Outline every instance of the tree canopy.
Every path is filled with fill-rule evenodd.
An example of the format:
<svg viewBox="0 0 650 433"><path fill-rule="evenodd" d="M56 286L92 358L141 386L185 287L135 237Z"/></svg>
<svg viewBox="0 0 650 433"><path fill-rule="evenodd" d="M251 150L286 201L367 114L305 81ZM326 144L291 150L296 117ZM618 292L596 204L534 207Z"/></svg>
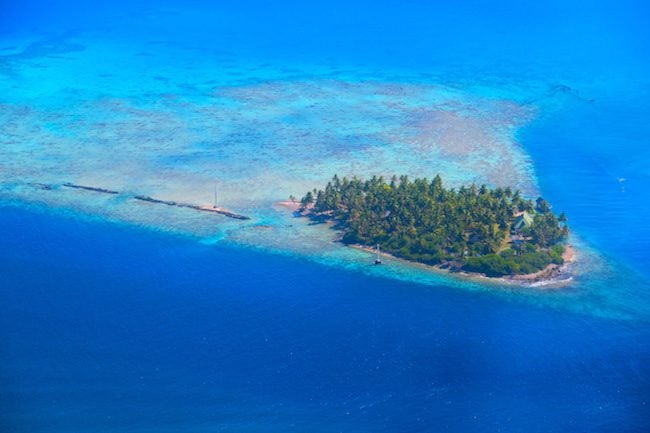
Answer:
<svg viewBox="0 0 650 433"><path fill-rule="evenodd" d="M336 174L323 190L310 191L301 199L301 211L312 218L335 221L337 229L342 230L342 242L372 246L379 243L384 250L398 257L434 265L444 264L456 268L496 276L535 272L552 263L561 263L562 248L560 244L568 235L565 215L562 223L552 211L549 203L540 196L535 203L522 197L520 192L507 188L490 188L485 185L462 186L457 189L445 188L439 175L431 180L424 178L410 180L407 175L393 176L388 182L382 177L373 177L366 181L356 178L339 178ZM523 212L528 212L533 223L514 231L513 220Z"/></svg>

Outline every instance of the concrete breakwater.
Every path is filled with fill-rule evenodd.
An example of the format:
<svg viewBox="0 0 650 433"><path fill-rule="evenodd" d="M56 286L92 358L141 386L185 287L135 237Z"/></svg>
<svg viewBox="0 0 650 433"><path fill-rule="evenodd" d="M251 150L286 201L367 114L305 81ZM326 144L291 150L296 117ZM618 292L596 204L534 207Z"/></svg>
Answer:
<svg viewBox="0 0 650 433"><path fill-rule="evenodd" d="M215 213L223 215L234 219L245 220L249 220L250 217L232 212L232 211L218 207L212 207L205 205L197 205L172 201L157 199L147 196L138 195L133 197L136 200L147 202L149 203L162 204L170 206L181 207L193 209L200 211Z"/></svg>
<svg viewBox="0 0 650 433"><path fill-rule="evenodd" d="M119 192L117 191L102 188L89 186L81 185L70 183L69 182L62 185L65 187L79 189L109 194L119 194Z"/></svg>
<svg viewBox="0 0 650 433"><path fill-rule="evenodd" d="M231 218L241 220L250 220L250 217L223 208L206 205L198 205L167 200L158 199L142 195L136 195L129 198L147 203L160 204L177 207L193 209L199 211L212 213L222 215ZM60 185L64 187L104 194L117 195L126 195L118 191L94 186L83 185L67 182ZM56 189L58 185L42 183L29 183L28 185L39 189L51 191Z"/></svg>

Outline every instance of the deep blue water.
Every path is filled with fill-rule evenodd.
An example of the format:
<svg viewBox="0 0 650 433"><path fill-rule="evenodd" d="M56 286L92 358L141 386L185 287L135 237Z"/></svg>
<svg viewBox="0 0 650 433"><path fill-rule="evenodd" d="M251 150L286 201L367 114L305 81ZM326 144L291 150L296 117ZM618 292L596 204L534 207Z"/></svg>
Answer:
<svg viewBox="0 0 650 433"><path fill-rule="evenodd" d="M0 244L2 364L2 418L7 432L167 431L528 431L646 431L649 425L646 407L650 385L647 323L618 322L521 305L494 298L490 293L471 293L390 281L323 267L302 260L218 247L203 247L190 240L102 223L90 223L17 208L2 208L0 221L5 232Z"/></svg>
<svg viewBox="0 0 650 433"><path fill-rule="evenodd" d="M0 427L7 432L209 431L242 432L430 432L434 431L573 432L650 432L650 330L647 307L650 303L650 205L650 135L648 6L643 2L539 2L534 5L500 1L442 5L430 1L319 4L243 2L207 6L209 2L191 2L182 17L156 12L167 7L178 9L179 2L114 2L108 7L88 2L2 1L2 38L33 33L58 35L92 30L117 40L161 39L195 46L198 53L221 49L282 62L329 62L353 69L357 65L432 74L436 81L472 86L476 77L505 86L525 81L570 85L590 103L569 94L541 103L547 110L519 137L533 160L542 193L559 209L567 210L574 231L620 272L606 283L623 309L634 307L634 314L622 320L575 313L573 309L544 307L487 292L474 293L443 286L425 286L372 277L303 260L226 247L202 245L195 240L125 226L75 218L32 207L0 206ZM594 281L571 290L589 292Z"/></svg>
<svg viewBox="0 0 650 433"><path fill-rule="evenodd" d="M647 275L650 262L650 232L643 223L650 220L650 173L649 169L650 151L647 140L650 135L648 89L627 86L609 89L601 94L593 94L597 101L592 104L574 100L563 110L541 118L525 131L522 138L539 171L540 186L544 194L551 197L556 207L563 209L572 216L572 225L578 233L586 237L602 251L620 259Z"/></svg>

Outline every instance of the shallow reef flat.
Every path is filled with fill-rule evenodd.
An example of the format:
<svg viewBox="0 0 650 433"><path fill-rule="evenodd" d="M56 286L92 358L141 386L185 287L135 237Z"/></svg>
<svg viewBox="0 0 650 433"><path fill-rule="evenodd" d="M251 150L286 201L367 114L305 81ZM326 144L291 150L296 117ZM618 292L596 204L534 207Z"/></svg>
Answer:
<svg viewBox="0 0 650 433"><path fill-rule="evenodd" d="M182 96L133 99L105 98L78 102L66 108L4 102L0 107L0 120L3 126L0 172L5 182L75 183L199 203L210 202L215 183L221 199L234 208L254 209L308 190L321 183L334 173L364 176L410 173L414 176L431 176L442 172L452 184L472 182L515 186L530 194L536 193L535 180L527 157L515 140L516 130L531 119L534 110L508 101L477 98L438 86L407 83L353 82L315 79L310 81L281 81L242 86L217 87L200 101L185 100Z"/></svg>
<svg viewBox="0 0 650 433"><path fill-rule="evenodd" d="M0 122L4 127L0 142L0 199L44 204L49 207L196 237L207 243L227 242L302 256L340 266L355 266L366 261L365 253L341 248L331 230L301 221L275 203L323 184L334 174L362 176L404 174L431 177L440 172L452 187L473 182L520 188L526 195L537 195L537 184L530 159L517 141L518 132L536 117L538 108L512 90L487 87L436 83L434 77L411 79L388 72L358 69L346 72L338 67L245 61L224 52L198 63L195 50L161 44L112 45L106 39L85 37L30 41L5 56L4 63L13 73L2 78L7 90L0 103ZM198 206L212 204L216 187L219 207L252 218L240 221L186 207L161 206L133 198L143 197ZM88 186L92 189L66 188L66 183ZM182 59L176 66L167 60L172 57ZM107 195L93 188L119 192ZM109 72L101 66L111 63Z"/></svg>
<svg viewBox="0 0 650 433"><path fill-rule="evenodd" d="M322 230L311 232L292 218L290 212L274 209L272 204L320 185L333 174L366 176L408 173L414 176L431 176L440 172L453 184L474 182L495 185L513 185L532 195L536 192L535 179L527 157L515 139L516 130L532 118L533 109L505 100L476 97L440 86L408 83L358 82L317 79L294 81L275 81L237 86L218 86L200 100L187 100L180 95L141 99L107 98L84 100L61 111L58 107L5 103L0 106L0 115L5 131L0 152L0 173L4 181L2 195L13 199L37 201L155 228L296 252L312 249L323 251L323 239L331 246L331 236ZM212 215L195 215L191 210L155 209L151 203L136 203L127 197L142 196L197 205L211 204L216 187L219 206L253 218L246 222L235 222ZM114 197L104 197L92 190L63 191L66 181L124 193ZM34 184L54 185L51 189L33 188Z"/></svg>
<svg viewBox="0 0 650 433"><path fill-rule="evenodd" d="M0 102L0 179L0 199L43 204L54 208L196 237L207 243L226 242L303 256L341 266L366 262L365 252L348 251L335 242L335 233L293 217L291 212L274 204L323 184L334 174L362 176L404 174L431 177L440 172L452 186L473 182L515 187L532 196L538 191L530 160L517 141L517 132L536 116L537 107L506 97L498 88L474 92L464 86L437 84L433 79L409 79L383 71L357 69L346 72L337 67L245 61L223 52L204 62L196 62L196 52L182 47L159 44L112 45L105 38L84 37L25 41L3 59L12 76L1 77L8 90ZM212 204L216 187L219 207L252 218L240 221L186 207L161 206L133 198L143 197L198 206ZM91 187L86 189L64 187L66 183ZM182 59L176 67L167 60L171 57ZM104 195L101 190L120 192ZM110 61L110 71L102 69Z"/></svg>
<svg viewBox="0 0 650 433"><path fill-rule="evenodd" d="M638 314L647 306L632 293L609 290L615 284L635 288L637 274L611 263L575 235L572 240L579 253L575 280L566 289L557 291L507 286L442 275L417 265L386 260L388 266L375 267L367 253L337 244L335 232L322 225L313 225L276 203L323 185L334 174L363 176L405 174L415 177L441 175L450 187L473 182L495 186L510 185L536 197L539 183L530 158L518 138L533 124L566 105L584 104L569 86L557 86L546 68L538 74L506 69L478 75L454 68L422 67L404 70L330 59L303 61L190 40L153 36L146 31L118 39L104 29L65 33L53 29L7 40L0 56L0 201L86 218L108 220L195 238L205 244L230 244L301 257L327 265L397 279L504 294L604 316L625 317ZM216 185L219 207L252 219L238 220L188 207L167 206L133 199L137 196L198 206L212 204ZM64 187L65 182L118 192L114 194ZM589 84L568 83L583 90Z"/></svg>

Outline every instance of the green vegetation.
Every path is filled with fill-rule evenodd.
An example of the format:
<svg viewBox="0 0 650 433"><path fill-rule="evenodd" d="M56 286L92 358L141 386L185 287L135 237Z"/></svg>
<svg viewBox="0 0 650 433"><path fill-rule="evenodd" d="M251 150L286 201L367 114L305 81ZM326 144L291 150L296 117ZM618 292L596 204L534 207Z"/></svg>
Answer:
<svg viewBox="0 0 650 433"><path fill-rule="evenodd" d="M497 276L533 273L552 263L561 264L564 247L560 244L569 235L565 217L562 213L559 218L554 215L548 202L541 197L535 202L522 198L520 192L507 188L490 189L484 185L445 189L439 175L431 181L424 179L409 180L407 176L394 177L387 183L381 176L365 181L355 178L339 178L335 175L324 189L308 192L301 200L301 211L316 221L332 221L343 234L342 242L372 246L379 243L385 251L402 258L433 265L439 265Z"/></svg>

